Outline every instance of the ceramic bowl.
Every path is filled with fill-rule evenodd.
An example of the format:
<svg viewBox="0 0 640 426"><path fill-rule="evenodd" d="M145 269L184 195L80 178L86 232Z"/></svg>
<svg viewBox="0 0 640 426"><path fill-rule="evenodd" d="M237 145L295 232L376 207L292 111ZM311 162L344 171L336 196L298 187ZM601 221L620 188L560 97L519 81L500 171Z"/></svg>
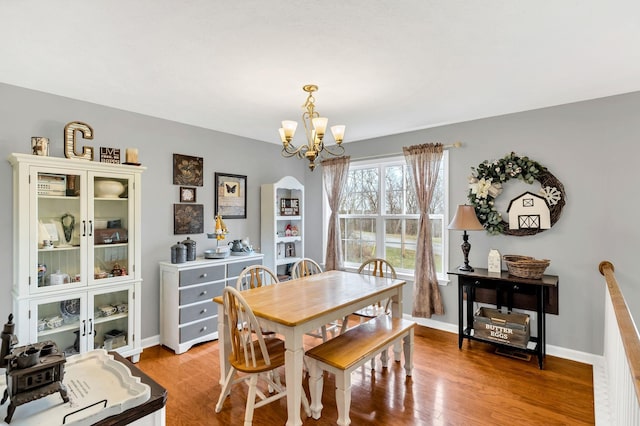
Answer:
<svg viewBox="0 0 640 426"><path fill-rule="evenodd" d="M118 198L125 190L125 186L121 182L114 180L96 180L94 183L94 195L99 198Z"/></svg>

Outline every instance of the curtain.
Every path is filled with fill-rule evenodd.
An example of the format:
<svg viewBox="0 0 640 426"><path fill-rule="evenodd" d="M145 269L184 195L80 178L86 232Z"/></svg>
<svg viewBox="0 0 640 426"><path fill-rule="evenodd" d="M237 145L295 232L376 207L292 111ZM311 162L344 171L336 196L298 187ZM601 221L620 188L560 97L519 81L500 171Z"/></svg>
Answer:
<svg viewBox="0 0 640 426"><path fill-rule="evenodd" d="M325 261L325 270L339 270L343 269L343 263L342 250L340 236L340 224L338 215L339 207L344 195L344 189L347 182L350 160L350 156L344 156L327 160L321 162L322 166L324 186L328 197L328 202L331 212L329 220Z"/></svg>
<svg viewBox="0 0 640 426"><path fill-rule="evenodd" d="M430 318L432 314L440 315L444 314L444 308L438 284L432 245L431 226L429 215L429 210L438 175L440 163L443 153L443 144L437 143L435 144L426 144L403 147L404 156L413 181L420 213L418 230L414 282L414 295L412 313L414 317Z"/></svg>

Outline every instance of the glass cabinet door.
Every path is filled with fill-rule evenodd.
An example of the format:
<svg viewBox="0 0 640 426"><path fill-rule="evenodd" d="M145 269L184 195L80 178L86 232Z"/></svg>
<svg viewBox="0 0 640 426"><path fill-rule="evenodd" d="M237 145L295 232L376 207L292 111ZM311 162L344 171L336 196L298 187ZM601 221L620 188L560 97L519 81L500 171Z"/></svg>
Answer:
<svg viewBox="0 0 640 426"><path fill-rule="evenodd" d="M31 330L35 330L36 338L31 339L38 342L55 341L59 351L64 351L67 356L86 350L87 337L90 332L90 325L86 318L85 307L85 297L81 295L74 295L60 298L51 298L40 300L32 300L31 304L32 322Z"/></svg>
<svg viewBox="0 0 640 426"><path fill-rule="evenodd" d="M113 176L89 174L90 189L89 198L91 200L89 208L90 226L89 250L91 278L94 283L100 282L119 281L130 279L130 272L133 265L132 255L133 251L131 246L133 238L129 238L129 234L133 232L133 207L128 194L133 182L132 175L114 175Z"/></svg>
<svg viewBox="0 0 640 426"><path fill-rule="evenodd" d="M30 223L34 224L31 232L32 250L37 255L30 257L37 260L32 263L31 288L34 292L59 290L62 285L79 286L81 281L86 282L84 236L87 224L85 220L86 210L82 189L86 183L85 175L76 171L59 169L36 170L31 174L31 178L36 180L37 189L32 199L36 208L32 209Z"/></svg>
<svg viewBox="0 0 640 426"><path fill-rule="evenodd" d="M95 292L91 293L89 311L93 313L93 332L90 338L90 347L95 349L102 348L109 350L125 350L132 346L131 335L133 328L133 316L129 314L129 306L133 306L133 292L131 286L126 286L114 291L113 289L106 292Z"/></svg>

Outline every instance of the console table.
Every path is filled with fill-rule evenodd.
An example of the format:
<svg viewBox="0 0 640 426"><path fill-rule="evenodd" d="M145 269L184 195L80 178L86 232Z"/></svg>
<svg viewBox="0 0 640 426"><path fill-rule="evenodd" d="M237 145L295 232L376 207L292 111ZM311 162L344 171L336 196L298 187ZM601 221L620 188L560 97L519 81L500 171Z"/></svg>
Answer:
<svg viewBox="0 0 640 426"><path fill-rule="evenodd" d="M546 353L546 342L545 338L546 328L546 313L558 314L558 276L550 275L543 275L541 279L532 279L515 277L504 271L497 273L489 273L487 269L477 268L471 272L456 270L447 272L451 275L456 275L458 279L458 313L459 349L464 339L481 341L510 348L514 347L474 336L473 329L474 314L473 309L474 302L493 304L498 309L505 305L510 312L513 308L535 311L537 315L537 336L532 336L526 348L517 347L520 351L537 355L540 370L544 368L544 360ZM464 300L466 295L466 317L465 319Z"/></svg>

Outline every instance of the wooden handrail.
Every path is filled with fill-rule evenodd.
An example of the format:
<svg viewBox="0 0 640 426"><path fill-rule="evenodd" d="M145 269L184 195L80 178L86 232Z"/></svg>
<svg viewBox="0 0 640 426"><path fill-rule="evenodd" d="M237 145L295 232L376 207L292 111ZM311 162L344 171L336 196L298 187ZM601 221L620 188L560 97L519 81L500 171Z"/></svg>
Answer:
<svg viewBox="0 0 640 426"><path fill-rule="evenodd" d="M602 261L599 265L599 271L605 277L623 345L628 363L630 368L630 372L635 389L636 396L640 404L640 340L638 333L628 309L626 302L615 277L613 264L608 261Z"/></svg>

